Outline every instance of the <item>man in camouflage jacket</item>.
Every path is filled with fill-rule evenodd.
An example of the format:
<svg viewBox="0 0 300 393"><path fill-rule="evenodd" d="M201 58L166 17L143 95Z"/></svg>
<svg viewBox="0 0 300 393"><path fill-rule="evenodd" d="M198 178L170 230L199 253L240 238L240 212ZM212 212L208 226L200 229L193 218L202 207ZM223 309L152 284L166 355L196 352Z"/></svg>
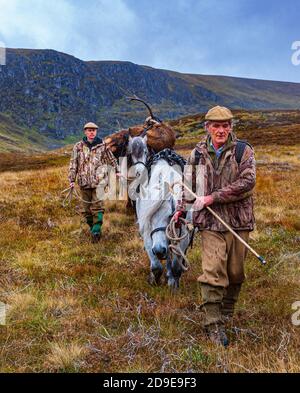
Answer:
<svg viewBox="0 0 300 393"><path fill-rule="evenodd" d="M241 287L245 279L244 270L244 263L247 252L247 248L231 234L205 207L209 206L247 242L249 238L249 232L254 229L253 201L252 195L256 180L256 173L254 153L253 148L248 144L237 139L232 131L232 124L233 114L225 107L215 107L206 114L206 127L208 135L192 152L188 161L191 171L186 177L188 181L192 182L193 189L199 196L196 200L189 197L187 192L184 192L183 199L178 205L175 217L176 221L191 205L194 211L193 216L194 225L198 227L202 236L202 267L203 273L198 280L201 284L201 288L205 318L204 324L211 341L227 346L228 342L224 327L224 321L229 319L233 316L235 303L237 302Z"/></svg>
<svg viewBox="0 0 300 393"><path fill-rule="evenodd" d="M106 146L102 139L97 136L98 126L93 123L87 123L84 128L85 137L74 146L69 169L69 181L72 189L75 185L76 178L81 191L81 197L83 201L81 211L91 229L91 233L95 242L99 241L103 222L104 208L103 201L99 200L96 191L100 181L102 180L106 172L107 166L114 168L118 173L118 168L117 161L112 152Z"/></svg>

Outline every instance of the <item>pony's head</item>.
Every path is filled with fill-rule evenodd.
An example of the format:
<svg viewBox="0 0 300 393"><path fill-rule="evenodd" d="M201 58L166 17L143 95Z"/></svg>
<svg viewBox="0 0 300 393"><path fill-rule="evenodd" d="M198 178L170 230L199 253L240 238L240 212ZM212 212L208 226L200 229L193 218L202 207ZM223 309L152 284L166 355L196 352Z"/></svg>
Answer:
<svg viewBox="0 0 300 393"><path fill-rule="evenodd" d="M145 240L151 247L152 252L158 259L163 260L167 258L169 243L166 234L166 229L175 210L176 202L174 196L170 191L170 185L182 175L177 171L175 166L171 166L164 160L160 160L151 167L151 176L148 184L146 188L147 192L137 201L137 213L140 232Z"/></svg>
<svg viewBox="0 0 300 393"><path fill-rule="evenodd" d="M145 169L149 153L147 145L147 135L143 136L133 137L129 136L129 141L127 153L131 156L132 163L134 168L134 177L137 177L141 175Z"/></svg>

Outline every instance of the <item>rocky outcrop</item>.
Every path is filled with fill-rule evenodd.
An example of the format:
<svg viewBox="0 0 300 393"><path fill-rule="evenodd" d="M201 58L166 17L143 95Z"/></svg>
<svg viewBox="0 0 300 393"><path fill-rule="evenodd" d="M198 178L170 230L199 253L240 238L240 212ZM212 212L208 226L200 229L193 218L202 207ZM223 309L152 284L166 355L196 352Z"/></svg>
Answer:
<svg viewBox="0 0 300 393"><path fill-rule="evenodd" d="M104 135L119 128L119 123L122 128L141 122L146 116L144 107L126 101L126 96L135 94L151 103L155 109L157 115L163 118L171 119L190 113L203 111L215 104L227 105L233 108L253 109L278 108L297 108L300 97L300 84L260 81L237 78L215 77L196 75L187 75L124 62L103 61L97 62L85 62L71 56L51 50L35 50L7 49L7 66L0 66L0 112L10 117L17 125L37 131L44 137L63 141L80 133L84 123L88 121L98 122Z"/></svg>

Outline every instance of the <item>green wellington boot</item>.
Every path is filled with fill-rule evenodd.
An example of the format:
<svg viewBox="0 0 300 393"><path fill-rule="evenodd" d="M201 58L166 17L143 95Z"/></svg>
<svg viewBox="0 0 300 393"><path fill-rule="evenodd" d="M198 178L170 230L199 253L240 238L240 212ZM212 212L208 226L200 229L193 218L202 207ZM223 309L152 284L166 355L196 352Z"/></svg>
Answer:
<svg viewBox="0 0 300 393"><path fill-rule="evenodd" d="M101 212L99 212L97 216L97 220L94 224L91 230L93 241L95 243L99 242L99 241L101 237L103 221L103 213Z"/></svg>
<svg viewBox="0 0 300 393"><path fill-rule="evenodd" d="M86 218L86 222L89 226L91 231L93 227L93 216L87 216Z"/></svg>

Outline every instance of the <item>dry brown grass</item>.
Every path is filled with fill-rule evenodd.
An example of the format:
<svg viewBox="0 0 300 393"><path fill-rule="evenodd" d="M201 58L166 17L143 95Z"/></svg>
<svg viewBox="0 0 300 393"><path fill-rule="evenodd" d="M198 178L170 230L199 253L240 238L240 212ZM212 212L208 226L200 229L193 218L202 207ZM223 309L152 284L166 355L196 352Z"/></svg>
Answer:
<svg viewBox="0 0 300 393"><path fill-rule="evenodd" d="M82 360L85 356L87 352L86 348L75 343L68 344L62 343L50 343L50 352L46 359L45 367L48 368L59 371L59 370L72 371L77 371L77 369L80 369Z"/></svg>
<svg viewBox="0 0 300 393"><path fill-rule="evenodd" d="M300 330L291 324L292 304L300 299L299 280L299 255L300 145L291 147L255 147L258 163L258 179L256 197L257 230L252 234L251 244L266 257L269 266L262 268L253 256L249 256L246 267L248 280L242 291L233 325L228 327L232 345L225 351L207 342L202 330L201 296L196 279L201 272L201 253L199 236L189 254L191 269L183 278L180 291L174 295L165 287L150 287L147 283L148 261L136 229L134 216L127 215L124 202L108 204L103 239L98 246L89 241L87 229L76 212L76 202L66 210L61 207L60 191L66 187L66 166L2 173L0 177L0 281L1 287L0 300L10 305L6 327L0 327L0 371L13 372L31 371L72 372L195 371L204 372L300 372Z"/></svg>

